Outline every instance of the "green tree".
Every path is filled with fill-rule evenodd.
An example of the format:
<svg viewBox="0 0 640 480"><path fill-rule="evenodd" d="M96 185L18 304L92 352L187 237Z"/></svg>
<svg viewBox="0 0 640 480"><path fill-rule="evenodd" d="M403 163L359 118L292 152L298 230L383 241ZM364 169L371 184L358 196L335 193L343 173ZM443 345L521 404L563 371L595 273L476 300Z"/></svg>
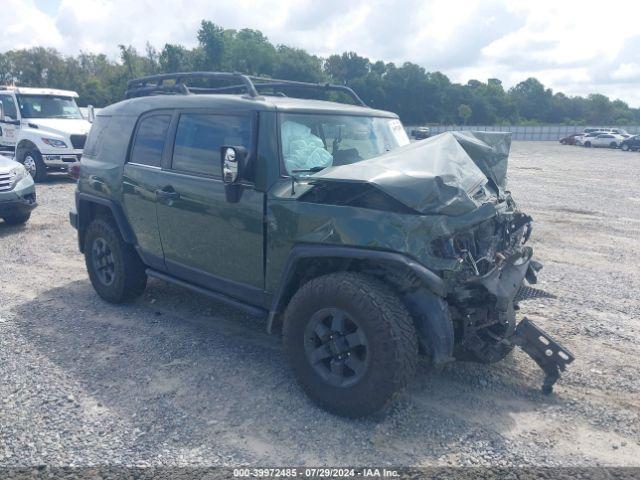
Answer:
<svg viewBox="0 0 640 480"><path fill-rule="evenodd" d="M101 54L82 52L75 56L64 56L55 50L41 47L12 50L0 53L0 83L30 86L45 86L76 90L80 96L79 104L102 106L121 100L129 79L158 72L206 70L238 71L251 74L303 81L345 84L353 88L369 106L397 112L406 124L473 122L477 124L525 123L530 124L555 123L578 124L586 122L598 125L640 123L640 109L596 93L586 97L568 96L560 92L555 93L535 78L528 78L506 91L499 79L491 78L485 81L473 79L464 84L454 83L442 72L428 72L421 66L408 62L399 66L363 57L354 52L335 53L323 60L301 49L282 45L275 47L261 31L249 29L226 29L204 19L196 33L198 45L194 48L168 43L159 51L148 43L141 55L131 46L119 45L119 58L113 59ZM307 91L291 91L292 94L338 100L339 94L313 94ZM193 82L197 85L207 85L207 82Z"/></svg>
<svg viewBox="0 0 640 480"><path fill-rule="evenodd" d="M461 104L458 108L458 114L461 119L462 119L463 123L463 125L465 125L472 114L472 108L465 104Z"/></svg>
<svg viewBox="0 0 640 480"><path fill-rule="evenodd" d="M301 49L293 48L280 44L277 48L277 54L273 72L274 77L293 80L312 82L321 82L324 78L321 59L316 56L312 55Z"/></svg>

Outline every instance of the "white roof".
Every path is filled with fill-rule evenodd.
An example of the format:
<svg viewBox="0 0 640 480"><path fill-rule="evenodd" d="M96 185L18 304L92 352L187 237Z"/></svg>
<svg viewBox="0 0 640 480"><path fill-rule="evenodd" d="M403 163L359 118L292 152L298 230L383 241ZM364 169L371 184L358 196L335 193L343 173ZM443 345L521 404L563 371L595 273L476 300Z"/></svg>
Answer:
<svg viewBox="0 0 640 480"><path fill-rule="evenodd" d="M27 87L5 86L0 86L0 91L5 90L13 91L18 94L31 95L48 95L59 96L74 97L78 97L77 93L73 91L48 88L35 88Z"/></svg>

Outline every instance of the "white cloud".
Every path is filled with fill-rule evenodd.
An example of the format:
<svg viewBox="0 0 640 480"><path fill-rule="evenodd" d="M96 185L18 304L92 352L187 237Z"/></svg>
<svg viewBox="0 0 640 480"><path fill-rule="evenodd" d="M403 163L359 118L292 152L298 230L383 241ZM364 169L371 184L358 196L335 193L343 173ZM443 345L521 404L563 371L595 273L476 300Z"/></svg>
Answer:
<svg viewBox="0 0 640 480"><path fill-rule="evenodd" d="M56 48L67 55L81 51L106 52L115 58L118 44L132 45L142 50L147 42L160 48L166 43L180 43L190 47L196 45L196 32L202 19L207 19L227 28L253 28L262 30L272 41L302 48L321 56L352 50L373 60L419 63L428 71L441 70L455 81L465 82L471 78L501 78L507 87L534 75L551 88L570 94L588 94L596 91L622 99L635 106L640 106L640 38L637 27L640 16L640 2L620 0L613 5L594 5L578 0L548 0L526 1L490 0L478 1L456 0L353 0L349 2L342 0L236 0L229 2L198 0L48 0L45 9L41 0L2 0L5 11L11 11L0 28L0 51L39 45Z"/></svg>

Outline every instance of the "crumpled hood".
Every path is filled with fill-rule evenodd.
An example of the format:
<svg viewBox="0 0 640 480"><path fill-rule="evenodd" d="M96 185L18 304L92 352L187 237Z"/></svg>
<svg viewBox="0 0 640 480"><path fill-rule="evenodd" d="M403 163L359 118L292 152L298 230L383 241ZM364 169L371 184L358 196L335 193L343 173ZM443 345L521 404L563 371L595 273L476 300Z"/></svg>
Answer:
<svg viewBox="0 0 640 480"><path fill-rule="evenodd" d="M88 134L91 127L91 123L84 119L63 119L41 118L32 118L27 119L29 124L37 125L43 132L47 132L63 136L74 134Z"/></svg>
<svg viewBox="0 0 640 480"><path fill-rule="evenodd" d="M505 193L508 157L512 134L503 132L484 132L460 131L443 133L425 140L413 143L377 157L352 164L330 167L308 178L314 183L335 182L368 183L412 209L425 214L459 215L475 210L488 199L481 190L484 186L500 199Z"/></svg>

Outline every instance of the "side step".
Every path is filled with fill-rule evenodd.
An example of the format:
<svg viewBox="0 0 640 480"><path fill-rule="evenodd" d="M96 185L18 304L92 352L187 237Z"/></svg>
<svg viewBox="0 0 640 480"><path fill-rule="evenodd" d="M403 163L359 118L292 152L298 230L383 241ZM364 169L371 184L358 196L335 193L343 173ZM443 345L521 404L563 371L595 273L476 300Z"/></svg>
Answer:
<svg viewBox="0 0 640 480"><path fill-rule="evenodd" d="M260 318L267 318L268 312L261 308L250 305L224 294L207 289L179 279L161 272L151 269L146 269L146 274L151 277L159 279L185 288L195 292L209 297L215 300L220 301L238 309L242 310L250 315Z"/></svg>

